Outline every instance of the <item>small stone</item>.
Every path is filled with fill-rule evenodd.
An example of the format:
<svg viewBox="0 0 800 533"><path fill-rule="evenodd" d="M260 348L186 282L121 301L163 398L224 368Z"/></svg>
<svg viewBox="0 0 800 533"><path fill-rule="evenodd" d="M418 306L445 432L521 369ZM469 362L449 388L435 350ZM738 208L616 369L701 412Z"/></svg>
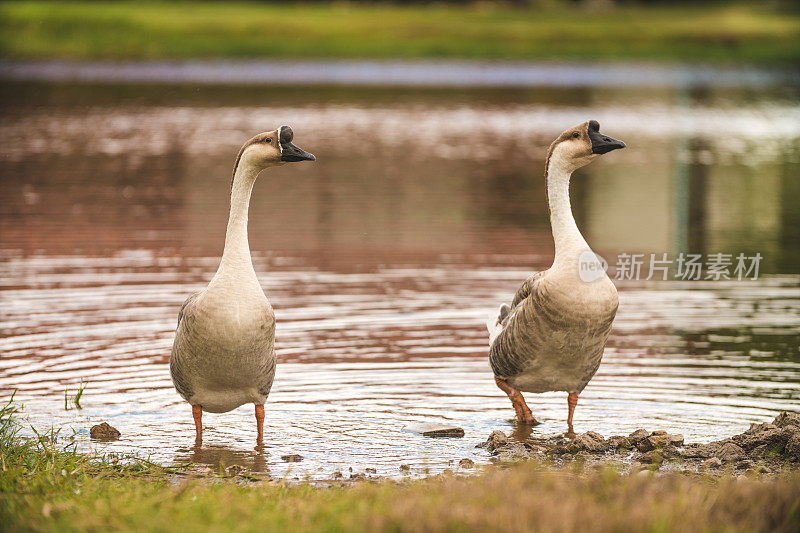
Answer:
<svg viewBox="0 0 800 533"><path fill-rule="evenodd" d="M486 442L486 447L489 451L493 451L500 447L506 446L508 443L508 437L502 431L496 430L491 433Z"/></svg>
<svg viewBox="0 0 800 533"><path fill-rule="evenodd" d="M655 437L662 436L667 436L668 434L668 432L664 430L656 430L658 431L654 431L649 435L652 436L657 436Z"/></svg>
<svg viewBox="0 0 800 533"><path fill-rule="evenodd" d="M575 452L584 451L595 453L604 452L608 449L609 445L605 441L602 436L595 432L590 431L577 436L573 441L569 447L569 451Z"/></svg>
<svg viewBox="0 0 800 533"><path fill-rule="evenodd" d="M287 454L289 455L285 455L281 456L281 459L285 462L289 462L293 463L295 462L299 462L303 460L303 456L302 456L298 454Z"/></svg>
<svg viewBox="0 0 800 533"><path fill-rule="evenodd" d="M678 448L671 444L667 444L660 450L661 454L664 458L670 458L678 456L680 454Z"/></svg>
<svg viewBox="0 0 800 533"><path fill-rule="evenodd" d="M680 447L684 445L684 439L683 435L679 434L671 434L667 436L668 444L676 447Z"/></svg>
<svg viewBox="0 0 800 533"><path fill-rule="evenodd" d="M93 426L90 430L90 438L103 441L109 441L116 440L122 435L119 431L105 422L102 422L101 424Z"/></svg>
<svg viewBox="0 0 800 533"><path fill-rule="evenodd" d="M732 442L725 442L714 454L715 457L725 462L735 461L743 458L746 456L745 451L738 445Z"/></svg>
<svg viewBox="0 0 800 533"><path fill-rule="evenodd" d="M369 467L364 469L366 473L375 474L377 473L377 470L374 468Z"/></svg>
<svg viewBox="0 0 800 533"><path fill-rule="evenodd" d="M755 465L754 461L747 459L746 459L738 461L734 466L738 469L746 470L753 467Z"/></svg>
<svg viewBox="0 0 800 533"><path fill-rule="evenodd" d="M706 459L713 456L719 448L719 443L710 443L708 444L691 444L686 446L683 451L683 456L687 458L699 458Z"/></svg>
<svg viewBox="0 0 800 533"><path fill-rule="evenodd" d="M464 458L459 461L459 466L463 468L466 468L470 469L474 467L475 465L474 461L468 458Z"/></svg>
<svg viewBox="0 0 800 533"><path fill-rule="evenodd" d="M607 439L608 446L612 449L626 448L630 448L631 444L628 438L623 436L612 436Z"/></svg>
<svg viewBox="0 0 800 533"><path fill-rule="evenodd" d="M637 449L642 452L647 452L656 449L661 448L667 443L667 439L666 435L653 435L655 436L650 436L637 442L636 445Z"/></svg>
<svg viewBox="0 0 800 533"><path fill-rule="evenodd" d="M415 424L407 426L405 429L412 432L421 434L427 437L441 438L446 437L459 438L464 437L465 433L464 428L442 424L425 423L421 424Z"/></svg>
<svg viewBox="0 0 800 533"><path fill-rule="evenodd" d="M719 458L715 457L712 457L704 461L702 465L704 469L718 468L722 466L722 462Z"/></svg>
<svg viewBox="0 0 800 533"><path fill-rule="evenodd" d="M650 435L646 430L642 429L638 429L631 433L628 437L629 441L634 444L638 443L641 440L646 438Z"/></svg>
<svg viewBox="0 0 800 533"><path fill-rule="evenodd" d="M366 479L366 478L365 474L361 473L354 473L350 475L350 480L362 480Z"/></svg>
<svg viewBox="0 0 800 533"><path fill-rule="evenodd" d="M232 465L228 467L227 467L225 471L228 476L233 477L234 477L242 473L245 469L242 467L238 465Z"/></svg>
<svg viewBox="0 0 800 533"><path fill-rule="evenodd" d="M400 466L400 470L404 472L406 472L410 471L410 466L406 464L401 464Z"/></svg>
<svg viewBox="0 0 800 533"><path fill-rule="evenodd" d="M662 462L663 458L660 453L656 449L646 453L637 454L634 458L634 460L641 463L650 464L658 464Z"/></svg>
<svg viewBox="0 0 800 533"><path fill-rule="evenodd" d="M340 471L336 471L331 474L332 479L341 479L344 477L342 472Z"/></svg>

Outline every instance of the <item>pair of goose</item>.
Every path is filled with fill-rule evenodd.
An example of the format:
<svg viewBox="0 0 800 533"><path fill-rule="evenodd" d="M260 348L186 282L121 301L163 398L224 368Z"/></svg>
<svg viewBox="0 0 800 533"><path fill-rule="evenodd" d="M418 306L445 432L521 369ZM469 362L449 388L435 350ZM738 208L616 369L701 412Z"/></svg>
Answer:
<svg viewBox="0 0 800 533"><path fill-rule="evenodd" d="M575 436L572 421L578 397L598 368L618 305L618 295L613 283L604 273L587 282L579 270L579 262L596 260L573 218L569 196L570 174L607 152L626 147L623 142L601 134L597 121L592 120L564 131L549 147L545 168L546 191L556 255L552 267L527 278L516 293L510 305L504 303L489 322L489 360L498 387L509 396L519 424L537 424L520 391L530 392L563 391L568 392L568 436ZM243 145L235 162L231 187L231 204L224 249L219 268L206 288L190 296L182 306L170 360L171 379L180 395L192 406L198 444L202 442L202 412L223 413L248 403L254 403L259 445L263 442L264 407L275 376L275 315L259 283L251 260L247 231L249 200L258 174L266 168L291 162L314 161L316 157L293 144L293 131L286 125L275 130L257 135Z"/></svg>

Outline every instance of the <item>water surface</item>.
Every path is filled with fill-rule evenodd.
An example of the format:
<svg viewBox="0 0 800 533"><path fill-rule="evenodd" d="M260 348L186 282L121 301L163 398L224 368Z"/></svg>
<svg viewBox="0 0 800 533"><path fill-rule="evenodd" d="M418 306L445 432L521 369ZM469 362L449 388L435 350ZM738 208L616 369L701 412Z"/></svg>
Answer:
<svg viewBox="0 0 800 533"><path fill-rule="evenodd" d="M399 475L404 464L416 475L455 468L463 456L484 464L489 455L474 446L496 428L515 433L511 404L495 386L487 362L486 316L507 300L530 272L547 267L553 256L541 175L546 146L564 128L593 117L603 130L628 142L628 149L610 154L573 176L572 197L576 218L591 246L613 262L618 253L762 253L760 279L736 281L619 281L620 308L601 368L582 395L575 417L576 430L623 435L639 427L682 432L688 440L706 441L738 432L783 410L800 411L800 206L800 110L794 85L758 90L707 87L694 89L430 90L257 87L175 87L5 84L0 122L3 156L0 162L0 393L7 398L14 389L33 425L75 431L79 449L144 454L159 462L237 463L276 476L326 478L338 471ZM278 375L267 405L266 450L256 453L252 405L221 415L206 414L204 447L194 450L191 412L171 386L167 363L178 310L186 295L204 286L216 269L224 238L230 170L238 146L251 135L284 123L294 127L297 144L317 154L317 163L290 165L264 173L256 184L250 216L250 238L256 270L277 314ZM535 416L543 422L532 435L552 435L565 430L565 394L527 395ZM452 423L466 429L464 439L429 439L406 430L420 422ZM108 444L89 442L88 427L105 420L123 432L122 440ZM79 409L64 410L64 392L73 397L81 380L88 384ZM294 452L305 457L301 463L284 463L281 457Z"/></svg>

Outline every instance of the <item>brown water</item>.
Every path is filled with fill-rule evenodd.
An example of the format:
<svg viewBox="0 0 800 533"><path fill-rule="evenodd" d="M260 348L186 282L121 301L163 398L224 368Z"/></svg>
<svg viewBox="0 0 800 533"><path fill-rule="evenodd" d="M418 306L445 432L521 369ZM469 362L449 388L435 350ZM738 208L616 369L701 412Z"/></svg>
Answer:
<svg viewBox="0 0 800 533"><path fill-rule="evenodd" d="M9 85L2 87L0 185L0 394L6 399L14 389L33 426L62 428L64 438L75 431L79 449L137 453L165 463L187 459L212 465L237 463L278 476L326 478L336 471L399 475L402 464L418 475L454 467L463 456L487 463L488 454L473 447L495 429L514 432L510 402L495 386L486 360L487 338L483 322L531 271L547 267L553 256L541 175L546 146L562 129L594 117L605 131L628 142L629 149L611 153L574 176L572 192L577 221L591 245L613 263L617 252L761 253L764 257L758 281L619 281L620 308L601 368L581 397L575 421L577 431L595 430L607 436L643 427L670 429L698 442L732 434L783 410L800 411L800 114L796 87L747 90L430 90L422 91L277 88ZM190 410L171 386L167 364L179 306L190 292L202 288L216 269L224 238L231 164L239 145L252 134L285 123L294 127L297 144L317 154L317 163L290 165L263 173L255 187L249 220L256 269L277 313L279 368L267 406L266 451L254 452L255 426L250 405L222 415L207 414L204 448L195 450ZM565 430L565 394L527 395L540 424L533 435L551 435ZM448 422L465 428L464 439L429 439L406 429L419 422ZM106 420L123 432L122 440L108 444L89 442L88 427ZM73 397L81 380L88 384L79 409L64 409L65 388ZM302 454L301 463L283 463L281 455Z"/></svg>

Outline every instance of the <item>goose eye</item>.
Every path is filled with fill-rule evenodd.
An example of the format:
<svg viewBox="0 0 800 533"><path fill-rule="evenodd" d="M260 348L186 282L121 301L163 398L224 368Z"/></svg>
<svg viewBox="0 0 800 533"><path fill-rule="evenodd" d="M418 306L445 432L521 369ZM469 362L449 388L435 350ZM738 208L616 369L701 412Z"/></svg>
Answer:
<svg viewBox="0 0 800 533"><path fill-rule="evenodd" d="M272 139L270 138L268 138L264 141L267 143L271 143Z"/></svg>
<svg viewBox="0 0 800 533"><path fill-rule="evenodd" d="M574 132L572 135L573 138L579 138L580 134L579 132Z"/></svg>

